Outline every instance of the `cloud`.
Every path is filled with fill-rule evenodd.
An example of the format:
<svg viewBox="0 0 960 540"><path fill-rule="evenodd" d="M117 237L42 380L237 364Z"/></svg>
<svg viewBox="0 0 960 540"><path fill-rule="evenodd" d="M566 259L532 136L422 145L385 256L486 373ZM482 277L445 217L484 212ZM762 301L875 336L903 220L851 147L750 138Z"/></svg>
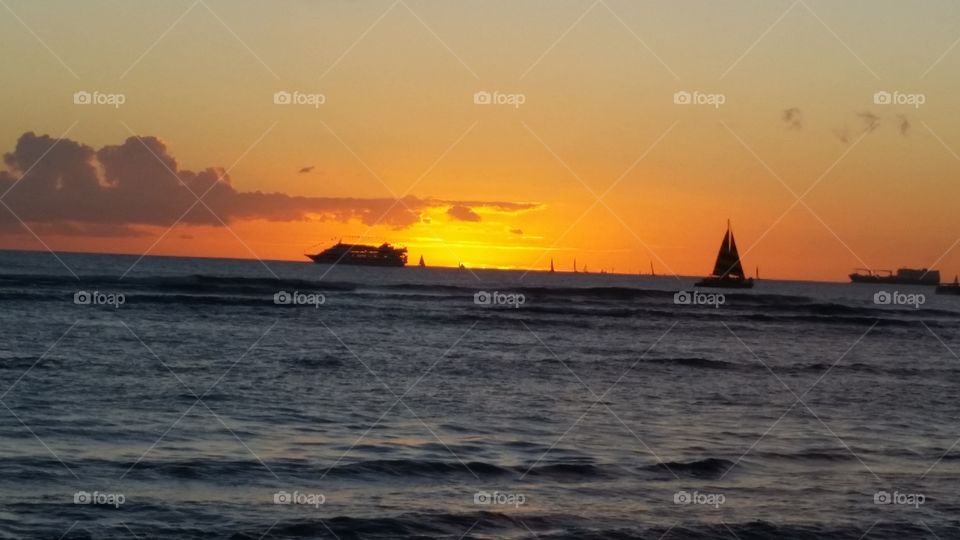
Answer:
<svg viewBox="0 0 960 540"><path fill-rule="evenodd" d="M469 206L459 204L452 206L447 210L447 214L456 220L472 222L477 222L481 221L481 217Z"/></svg>
<svg viewBox="0 0 960 540"><path fill-rule="evenodd" d="M516 228L512 228L514 229L510 229L509 232L516 235L522 235L524 234L522 229Z"/></svg>
<svg viewBox="0 0 960 540"><path fill-rule="evenodd" d="M796 107L792 107L783 111L781 118L786 124L788 129L801 129L803 125L802 111Z"/></svg>
<svg viewBox="0 0 960 540"><path fill-rule="evenodd" d="M308 166L301 168L298 172L298 174L307 174L311 172L315 169L315 166L311 165L312 166Z"/></svg>
<svg viewBox="0 0 960 540"><path fill-rule="evenodd" d="M131 137L119 145L109 145L97 149L69 139L57 139L28 132L21 136L12 151L5 154L3 159L8 171L0 170L0 195L17 217L0 207L0 228L18 227L17 218L29 224L44 224L64 233L118 236L136 234L136 226L171 226L175 224L221 226L238 220L301 221L359 221L367 225L380 224L398 229L407 228L425 219L427 211L448 208L449 215L465 221L478 221L477 208L514 214L541 208L541 204L503 201L457 201L409 196L400 199L388 198L316 197L290 195L278 192L240 191L231 185L231 178L222 168L210 167L200 171L182 170L163 141L153 136Z"/></svg>

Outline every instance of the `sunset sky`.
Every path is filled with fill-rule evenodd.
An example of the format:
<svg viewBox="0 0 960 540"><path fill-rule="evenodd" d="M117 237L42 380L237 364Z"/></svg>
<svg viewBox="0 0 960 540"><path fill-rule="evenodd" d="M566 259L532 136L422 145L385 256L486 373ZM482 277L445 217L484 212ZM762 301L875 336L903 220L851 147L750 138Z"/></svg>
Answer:
<svg viewBox="0 0 960 540"><path fill-rule="evenodd" d="M1 0L0 18L3 82L0 86L0 150L6 155L0 182L0 248L297 260L336 241L402 244L432 265L516 268L569 268L573 259L599 271L677 273L687 275L709 274L727 219L731 218L746 268L772 278L841 280L855 267L937 266L949 278L960 271L960 183L960 4L954 1L784 1L466 0L168 1L162 2ZM674 104L677 91L722 94L722 105ZM74 93L123 94L123 104L75 104ZM276 104L274 93L322 94L323 104ZM475 104L475 92L496 92L522 104ZM922 94L922 104L874 102L880 90L905 99Z"/></svg>

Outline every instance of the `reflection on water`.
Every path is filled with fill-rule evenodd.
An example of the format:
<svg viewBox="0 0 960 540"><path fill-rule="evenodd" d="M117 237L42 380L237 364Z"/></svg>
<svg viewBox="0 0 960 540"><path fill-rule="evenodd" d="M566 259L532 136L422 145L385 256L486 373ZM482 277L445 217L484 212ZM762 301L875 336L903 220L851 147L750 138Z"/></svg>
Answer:
<svg viewBox="0 0 960 540"><path fill-rule="evenodd" d="M691 538L734 533L739 537L858 538L873 525L869 538L916 537L933 531L947 539L957 516L955 430L958 407L953 390L960 380L957 337L958 299L903 287L903 294L928 293L921 307L875 304L877 289L858 285L760 281L753 290L727 292L721 306L675 303L676 292L692 289L692 279L481 271L335 268L289 263L269 263L279 282L257 262L147 258L121 280L135 257L64 255L79 283L48 255L0 252L3 339L0 343L1 400L0 465L2 469L0 532L11 537L221 537L466 538ZM479 291L524 296L522 306L474 302ZM324 295L320 305L273 302L279 291ZM76 293L123 294L123 304L74 303Z"/></svg>

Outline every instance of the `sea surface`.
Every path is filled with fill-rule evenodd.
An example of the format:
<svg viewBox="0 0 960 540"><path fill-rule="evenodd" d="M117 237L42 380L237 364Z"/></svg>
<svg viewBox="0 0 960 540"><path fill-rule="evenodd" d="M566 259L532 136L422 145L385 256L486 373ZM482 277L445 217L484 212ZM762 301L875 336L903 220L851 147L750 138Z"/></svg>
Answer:
<svg viewBox="0 0 960 540"><path fill-rule="evenodd" d="M936 296L932 289L763 280L748 291L719 291L725 296L689 296L694 278L451 269L331 267L306 263L70 254L0 252L0 538L27 538L652 539L714 538L757 539L960 538L960 297Z"/></svg>

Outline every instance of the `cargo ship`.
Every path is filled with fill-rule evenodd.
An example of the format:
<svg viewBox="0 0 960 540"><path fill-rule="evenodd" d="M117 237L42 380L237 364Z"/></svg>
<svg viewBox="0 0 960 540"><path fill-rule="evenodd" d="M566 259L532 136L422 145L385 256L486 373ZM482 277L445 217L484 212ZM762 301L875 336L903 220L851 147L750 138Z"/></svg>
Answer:
<svg viewBox="0 0 960 540"><path fill-rule="evenodd" d="M377 246L373 246L357 244L345 244L339 241L337 244L317 254L307 254L306 256L318 264L336 264L369 266L402 267L407 264L407 249L394 247L387 243Z"/></svg>
<svg viewBox="0 0 960 540"><path fill-rule="evenodd" d="M852 283L886 284L915 285L938 286L940 283L940 272L936 270L901 268L894 273L888 270L879 270L875 271L867 269L858 269L849 275Z"/></svg>

